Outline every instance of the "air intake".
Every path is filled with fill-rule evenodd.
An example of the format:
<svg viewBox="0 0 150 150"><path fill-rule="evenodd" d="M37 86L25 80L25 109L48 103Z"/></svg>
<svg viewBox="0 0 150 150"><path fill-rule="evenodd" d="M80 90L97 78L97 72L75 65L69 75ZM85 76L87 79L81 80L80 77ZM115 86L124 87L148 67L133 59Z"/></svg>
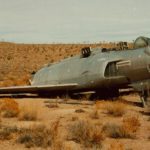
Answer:
<svg viewBox="0 0 150 150"><path fill-rule="evenodd" d="M91 48L89 47L85 47L81 49L81 54L82 58L85 58L90 56L91 54Z"/></svg>

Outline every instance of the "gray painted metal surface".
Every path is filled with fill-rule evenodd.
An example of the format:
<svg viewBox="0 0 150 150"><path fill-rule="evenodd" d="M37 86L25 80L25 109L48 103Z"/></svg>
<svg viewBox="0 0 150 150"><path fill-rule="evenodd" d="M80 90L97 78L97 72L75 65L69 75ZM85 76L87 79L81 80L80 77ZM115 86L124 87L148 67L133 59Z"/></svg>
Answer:
<svg viewBox="0 0 150 150"><path fill-rule="evenodd" d="M57 85L58 84L75 83L79 86L74 87L74 90L81 89L92 89L116 87L125 86L132 83L139 81L146 80L150 78L150 47L145 47L147 48L134 49L136 50L116 51L102 52L102 49L98 49L96 50L92 49L92 54L88 57L82 58L80 55L63 60L60 62L50 65L46 66L40 70L35 74L31 83L33 83L30 85L40 85L53 84Z"/></svg>

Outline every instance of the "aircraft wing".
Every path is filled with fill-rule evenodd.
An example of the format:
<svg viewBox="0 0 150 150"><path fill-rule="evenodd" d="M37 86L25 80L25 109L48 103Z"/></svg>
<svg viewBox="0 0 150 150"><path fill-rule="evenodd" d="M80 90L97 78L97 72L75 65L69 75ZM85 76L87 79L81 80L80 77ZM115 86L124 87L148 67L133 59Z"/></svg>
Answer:
<svg viewBox="0 0 150 150"><path fill-rule="evenodd" d="M24 86L20 86L4 87L0 87L0 94L6 94L21 93L37 93L43 91L49 92L50 91L66 91L77 86L79 84L75 83L67 83L69 84L64 84L48 85L38 85Z"/></svg>

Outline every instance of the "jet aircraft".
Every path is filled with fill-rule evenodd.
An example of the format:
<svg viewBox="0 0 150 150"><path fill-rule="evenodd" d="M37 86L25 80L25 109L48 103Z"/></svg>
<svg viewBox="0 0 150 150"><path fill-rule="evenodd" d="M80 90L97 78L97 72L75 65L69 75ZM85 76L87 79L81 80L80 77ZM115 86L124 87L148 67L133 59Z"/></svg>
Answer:
<svg viewBox="0 0 150 150"><path fill-rule="evenodd" d="M65 94L72 95L89 92L93 93L91 97L95 95L102 97L112 97L119 96L119 89L131 88L138 92L141 98L142 102L144 106L149 103L150 79L150 39L145 37L140 37L135 40L134 45L134 49L122 50L111 50L103 48L94 48L92 49L88 47L81 49L81 54L76 56L65 59L55 63L46 65L36 72L31 80L31 85L24 86L2 87L0 89L0 94L17 93L36 93L40 94L61 95Z"/></svg>

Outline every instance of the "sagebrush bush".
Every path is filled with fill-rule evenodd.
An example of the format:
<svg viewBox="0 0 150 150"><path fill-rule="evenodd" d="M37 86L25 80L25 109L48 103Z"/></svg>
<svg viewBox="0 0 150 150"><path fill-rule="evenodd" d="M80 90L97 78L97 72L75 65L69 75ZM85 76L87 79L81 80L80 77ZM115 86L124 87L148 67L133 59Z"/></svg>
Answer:
<svg viewBox="0 0 150 150"><path fill-rule="evenodd" d="M127 130L129 131L127 132L135 133L137 131L141 124L140 123L139 117L137 116L127 116L129 117L124 117L123 120L123 128Z"/></svg>
<svg viewBox="0 0 150 150"><path fill-rule="evenodd" d="M113 101L111 102L106 102L103 107L103 108L106 112L106 113L115 117L119 117L124 115L126 111L126 105L124 103L117 101Z"/></svg>
<svg viewBox="0 0 150 150"><path fill-rule="evenodd" d="M105 125L104 124L103 131L108 137L115 138L133 138L133 135L130 133L124 128L123 127L122 125L119 125L112 123L111 124L109 123Z"/></svg>
<svg viewBox="0 0 150 150"><path fill-rule="evenodd" d="M71 125L70 124L69 130L70 136L69 134L69 139L82 144L86 147L92 147L101 148L102 146L102 142L104 138L103 133L102 135L101 129L100 127L95 125L90 122L82 120L79 120L75 122Z"/></svg>
<svg viewBox="0 0 150 150"><path fill-rule="evenodd" d="M77 121L79 118L76 116L72 116L71 119L71 121Z"/></svg>
<svg viewBox="0 0 150 150"><path fill-rule="evenodd" d="M10 140L12 138L12 134L18 132L18 128L15 126L2 126L1 124L0 129L0 140Z"/></svg>
<svg viewBox="0 0 150 150"><path fill-rule="evenodd" d="M52 142L51 131L44 126L36 126L26 129L22 129L18 138L17 141L18 142L25 145L27 147L46 147L51 146L52 143L50 142Z"/></svg>
<svg viewBox="0 0 150 150"><path fill-rule="evenodd" d="M84 113L86 111L82 109L76 109L75 112L78 113Z"/></svg>
<svg viewBox="0 0 150 150"><path fill-rule="evenodd" d="M4 117L14 117L18 116L19 112L20 112L18 103L13 99L11 98L4 98L6 99L2 99L0 102L0 112L3 118Z"/></svg>
<svg viewBox="0 0 150 150"><path fill-rule="evenodd" d="M5 128L1 129L0 130L0 140L7 140L11 139L11 132L10 132Z"/></svg>
<svg viewBox="0 0 150 150"><path fill-rule="evenodd" d="M21 129L17 141L18 142L25 145L25 147L29 147L27 148L34 147L41 147L45 148L49 147L57 149L60 149L63 144L61 140L60 141L58 133L59 124L59 120L53 123L48 127L47 127L44 125L35 125L25 129Z"/></svg>
<svg viewBox="0 0 150 150"><path fill-rule="evenodd" d="M140 122L138 117L134 116L129 116L131 117L127 117L123 118L123 120L122 124L118 125L113 123L106 123L108 124L104 125L103 130L104 131L106 135L112 138L135 138L135 134L138 129L140 125Z"/></svg>

